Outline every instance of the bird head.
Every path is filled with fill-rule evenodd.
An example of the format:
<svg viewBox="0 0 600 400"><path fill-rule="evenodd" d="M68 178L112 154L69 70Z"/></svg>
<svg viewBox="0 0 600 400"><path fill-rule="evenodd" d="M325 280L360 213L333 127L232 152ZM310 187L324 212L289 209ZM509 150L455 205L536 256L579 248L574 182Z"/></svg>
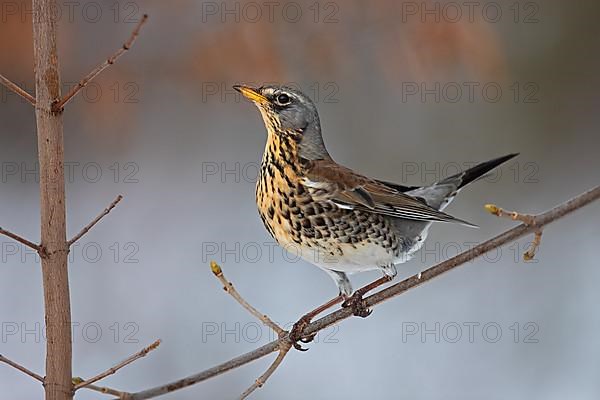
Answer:
<svg viewBox="0 0 600 400"><path fill-rule="evenodd" d="M319 117L315 104L307 95L295 89L286 86L272 85L255 88L244 85L235 85L233 88L255 104L261 113L269 135L284 136L293 140L298 143L299 156L308 160L329 158L322 139Z"/></svg>

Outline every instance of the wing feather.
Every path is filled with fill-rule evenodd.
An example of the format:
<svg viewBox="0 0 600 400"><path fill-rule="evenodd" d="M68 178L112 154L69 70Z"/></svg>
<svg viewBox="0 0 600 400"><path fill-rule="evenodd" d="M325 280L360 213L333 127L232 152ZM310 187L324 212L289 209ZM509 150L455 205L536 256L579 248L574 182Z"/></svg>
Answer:
<svg viewBox="0 0 600 400"><path fill-rule="evenodd" d="M317 160L306 163L306 182L311 182L308 186L328 189L320 191L324 197L329 195L329 199L343 208L361 210L386 215L391 217L422 221L432 221L455 222L469 225L473 225L429 206L420 200L402 192L391 186L387 185L383 182L370 179L336 163L332 160Z"/></svg>

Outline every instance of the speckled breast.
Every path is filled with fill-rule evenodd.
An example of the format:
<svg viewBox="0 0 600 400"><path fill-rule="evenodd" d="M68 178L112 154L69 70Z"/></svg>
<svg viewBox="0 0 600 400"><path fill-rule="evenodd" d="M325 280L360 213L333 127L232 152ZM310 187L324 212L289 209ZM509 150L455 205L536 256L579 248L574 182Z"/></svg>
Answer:
<svg viewBox="0 0 600 400"><path fill-rule="evenodd" d="M312 263L326 268L344 271L363 270L365 266L377 267L392 264L405 249L403 238L399 238L394 232L393 221L381 215L365 212L343 209L319 195L316 201L313 190L302 184L301 171L291 164L275 160L266 154L263 160L256 188L256 199L260 216L266 228L282 247Z"/></svg>

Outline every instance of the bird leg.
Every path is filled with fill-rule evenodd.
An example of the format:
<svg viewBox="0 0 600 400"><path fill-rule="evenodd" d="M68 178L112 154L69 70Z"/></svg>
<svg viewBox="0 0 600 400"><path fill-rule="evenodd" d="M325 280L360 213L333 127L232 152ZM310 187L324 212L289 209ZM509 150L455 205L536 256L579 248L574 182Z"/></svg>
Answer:
<svg viewBox="0 0 600 400"><path fill-rule="evenodd" d="M289 333L289 337L295 349L302 351L308 350L307 348L303 348L299 342L308 343L312 341L316 335L316 333L303 338L303 331L313 318L324 311L349 298L341 293L338 296L330 300L304 315L296 322Z"/></svg>
<svg viewBox="0 0 600 400"><path fill-rule="evenodd" d="M372 312L366 305L363 296L370 291L386 283L391 281L394 277L384 274L384 276L358 289L348 298L342 303L342 307L352 307L355 316L358 316L364 318L368 317Z"/></svg>

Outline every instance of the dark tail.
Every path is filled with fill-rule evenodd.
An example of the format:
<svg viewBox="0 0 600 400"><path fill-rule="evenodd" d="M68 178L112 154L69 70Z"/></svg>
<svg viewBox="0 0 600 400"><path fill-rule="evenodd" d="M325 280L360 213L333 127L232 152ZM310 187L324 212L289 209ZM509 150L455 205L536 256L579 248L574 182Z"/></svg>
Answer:
<svg viewBox="0 0 600 400"><path fill-rule="evenodd" d="M444 179L439 183L445 183L456 182L458 185L457 190L482 177L487 173L496 167L517 156L520 153L513 153L484 162L477 165L462 172Z"/></svg>

